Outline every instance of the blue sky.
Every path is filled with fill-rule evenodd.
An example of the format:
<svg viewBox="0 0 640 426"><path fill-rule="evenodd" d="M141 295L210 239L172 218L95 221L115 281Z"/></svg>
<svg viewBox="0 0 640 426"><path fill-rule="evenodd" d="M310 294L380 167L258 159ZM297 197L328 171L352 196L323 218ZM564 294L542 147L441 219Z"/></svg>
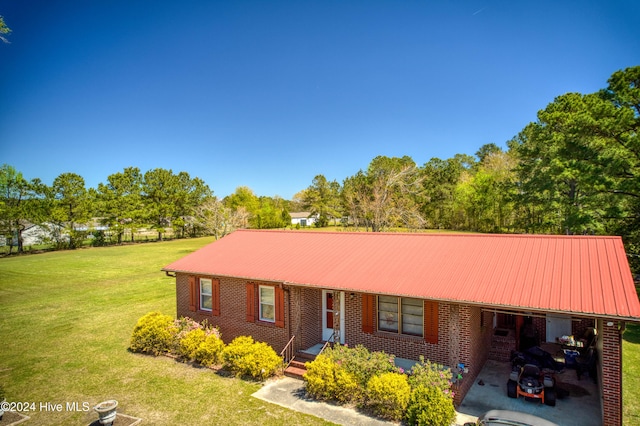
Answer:
<svg viewBox="0 0 640 426"><path fill-rule="evenodd" d="M458 153L474 154L481 145L492 142L503 146L557 96L569 92L591 93L606 86L608 77L616 70L640 64L640 2L635 0L591 1L443 1L346 1L285 1L1 0L0 13L13 31L8 37L12 44L0 44L0 162L12 165L28 179L39 177L49 185L61 172L79 173L90 188L132 165L146 171L160 167L202 178L219 197L232 193L237 186L248 186L259 195L288 197L309 186L316 173L340 181L362 169L377 155L411 156L419 166L433 157L449 158Z"/></svg>

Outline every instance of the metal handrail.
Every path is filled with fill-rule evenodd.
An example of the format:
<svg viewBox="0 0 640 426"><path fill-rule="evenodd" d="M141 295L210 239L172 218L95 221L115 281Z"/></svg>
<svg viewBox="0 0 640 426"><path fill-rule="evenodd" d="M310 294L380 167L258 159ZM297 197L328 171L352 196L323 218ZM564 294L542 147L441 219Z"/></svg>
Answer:
<svg viewBox="0 0 640 426"><path fill-rule="evenodd" d="M291 337L291 338L287 344L283 349L280 354L283 359L283 364L285 370L289 365L290 365L294 358L293 351L293 342L295 338L295 335Z"/></svg>
<svg viewBox="0 0 640 426"><path fill-rule="evenodd" d="M318 354L319 355L323 353L323 352L327 347L330 343L334 343L335 342L335 338L337 333L334 331L331 336L325 343Z"/></svg>

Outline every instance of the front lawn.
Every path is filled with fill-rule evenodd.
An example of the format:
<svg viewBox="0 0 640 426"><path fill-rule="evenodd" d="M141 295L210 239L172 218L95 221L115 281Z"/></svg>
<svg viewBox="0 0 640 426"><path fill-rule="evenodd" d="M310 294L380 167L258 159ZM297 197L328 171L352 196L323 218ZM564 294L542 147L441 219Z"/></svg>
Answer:
<svg viewBox="0 0 640 426"><path fill-rule="evenodd" d="M91 407L106 399L119 400L119 412L144 419L144 424L223 424L234 425L327 424L317 419L250 397L261 385L232 378L222 377L207 369L197 368L163 357L158 358L130 353L127 349L133 328L140 317L150 311L156 310L175 316L175 281L160 271L162 267L210 242L211 237L115 247L85 249L3 258L0 262L0 380L4 386L8 401L35 403L35 411L24 412L33 419L27 422L40 425L87 424L98 418L94 410L82 411L84 402ZM63 405L62 411L46 411L47 403ZM78 402L79 411L67 411L66 403Z"/></svg>

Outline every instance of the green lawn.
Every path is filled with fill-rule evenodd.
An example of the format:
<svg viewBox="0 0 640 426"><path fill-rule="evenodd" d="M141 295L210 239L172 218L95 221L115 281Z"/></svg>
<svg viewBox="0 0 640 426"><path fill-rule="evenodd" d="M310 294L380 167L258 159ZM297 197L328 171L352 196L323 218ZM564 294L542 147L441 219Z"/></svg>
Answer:
<svg viewBox="0 0 640 426"><path fill-rule="evenodd" d="M33 419L28 424L49 425L88 424L97 418L97 413L78 411L47 412L40 409L40 403L62 404L66 408L66 402L88 403L91 407L105 399L118 399L120 412L145 419L143 424L221 424L234 425L327 424L313 417L300 414L250 397L261 385L220 376L208 369L195 368L164 357L155 358L127 352L130 336L137 319L149 311L157 310L175 316L175 281L160 271L162 267L209 242L211 238L112 247L55 252L0 259L0 381L7 392L7 401L35 402L36 411L25 413Z"/></svg>
<svg viewBox="0 0 640 426"><path fill-rule="evenodd" d="M627 324L627 328L624 334L623 345L623 418L625 426L640 425L640 324Z"/></svg>

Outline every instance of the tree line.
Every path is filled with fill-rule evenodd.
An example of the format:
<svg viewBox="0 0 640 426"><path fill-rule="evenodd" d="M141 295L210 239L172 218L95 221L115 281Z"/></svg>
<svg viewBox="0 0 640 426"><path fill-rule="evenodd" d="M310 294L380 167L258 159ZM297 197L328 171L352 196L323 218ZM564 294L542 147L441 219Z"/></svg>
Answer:
<svg viewBox="0 0 640 426"><path fill-rule="evenodd" d="M0 224L2 234L13 237L21 251L20 232L25 223L51 223L64 231L65 239L57 244L76 247L85 235L79 226L93 218L109 229L108 236L118 243L144 225L153 227L160 238L170 226L178 237L210 234L219 237L237 228L282 228L291 224L290 211L306 211L317 217L316 226L339 224L377 232L397 228L412 230L428 228L486 232L573 234L614 234L623 236L628 252L634 255L640 252L640 65L615 72L609 79L607 87L592 94L568 93L557 97L503 149L492 143L481 146L474 155L458 154L448 159L433 158L419 167L411 157L375 157L366 168L340 182L327 180L321 173L291 200L274 197L257 196L250 188L240 187L231 195L220 200L200 178L191 178L187 172L174 173L170 170L156 169L143 173L133 166L110 176L96 188L86 189L82 177L72 173L60 174L49 187L37 179L27 182L11 165L2 166L0 176L1 205Z"/></svg>

